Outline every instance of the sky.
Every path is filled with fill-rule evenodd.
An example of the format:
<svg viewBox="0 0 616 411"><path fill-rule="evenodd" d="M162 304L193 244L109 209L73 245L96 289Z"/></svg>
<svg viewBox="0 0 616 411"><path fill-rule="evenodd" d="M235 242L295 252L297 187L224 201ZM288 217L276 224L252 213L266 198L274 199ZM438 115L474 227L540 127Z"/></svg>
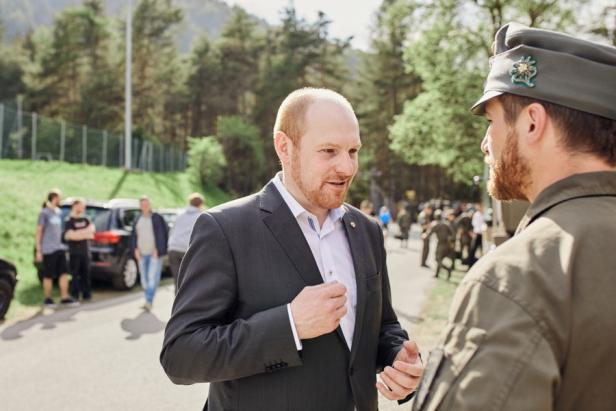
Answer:
<svg viewBox="0 0 616 411"><path fill-rule="evenodd" d="M330 36L341 39L353 36L352 47L367 50L370 42L369 35L369 30L372 24L374 15L382 0L293 0L294 4L299 17L303 17L310 21L314 21L319 10L324 12L332 22L330 26ZM250 13L262 18L273 24L278 24L280 20L280 10L290 4L290 0L227 0L228 4L241 6Z"/></svg>

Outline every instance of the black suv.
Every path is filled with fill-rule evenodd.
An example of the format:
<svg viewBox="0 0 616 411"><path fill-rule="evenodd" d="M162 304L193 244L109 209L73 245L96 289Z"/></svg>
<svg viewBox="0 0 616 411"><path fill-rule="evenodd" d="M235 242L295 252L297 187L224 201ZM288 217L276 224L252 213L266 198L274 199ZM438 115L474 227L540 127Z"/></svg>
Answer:
<svg viewBox="0 0 616 411"><path fill-rule="evenodd" d="M138 264L130 253L130 238L134 221L140 212L138 199L114 199L106 202L87 201L85 214L95 226L96 230L94 237L90 242L91 262L91 275L93 279L111 281L114 288L124 290L131 289L137 282L139 278ZM61 218L63 222L67 219L70 212L72 201L68 199L60 206L62 214ZM37 264L40 279L40 264Z"/></svg>
<svg viewBox="0 0 616 411"><path fill-rule="evenodd" d="M7 312L14 294L14 290L17 282L17 271L15 265L6 260L0 258L0 320L2 320Z"/></svg>

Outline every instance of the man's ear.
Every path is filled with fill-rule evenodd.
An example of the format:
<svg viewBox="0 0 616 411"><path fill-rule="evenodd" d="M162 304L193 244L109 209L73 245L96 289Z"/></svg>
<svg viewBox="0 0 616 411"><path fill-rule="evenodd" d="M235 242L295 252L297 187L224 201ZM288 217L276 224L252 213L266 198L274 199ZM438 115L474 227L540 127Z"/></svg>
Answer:
<svg viewBox="0 0 616 411"><path fill-rule="evenodd" d="M274 147L280 161L283 165L289 163L291 158L292 143L289 137L285 133L281 131L277 131L274 136Z"/></svg>
<svg viewBox="0 0 616 411"><path fill-rule="evenodd" d="M519 125L522 132L523 132L528 144L531 145L538 143L544 136L548 120L548 116L544 106L539 103L533 103L527 106L523 112L524 114Z"/></svg>

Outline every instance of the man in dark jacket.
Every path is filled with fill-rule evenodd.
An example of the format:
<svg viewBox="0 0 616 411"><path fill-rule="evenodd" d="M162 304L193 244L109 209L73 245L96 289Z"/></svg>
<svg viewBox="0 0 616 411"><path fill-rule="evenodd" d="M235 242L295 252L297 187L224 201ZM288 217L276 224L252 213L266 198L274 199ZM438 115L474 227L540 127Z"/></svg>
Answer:
<svg viewBox="0 0 616 411"><path fill-rule="evenodd" d="M167 252L168 233L166 223L161 215L152 212L150 201L148 197L142 196L140 200L140 205L141 213L133 225L131 240L131 250L139 265L141 283L145 293L145 303L143 308L147 310L151 309L155 293L160 281L162 265L162 258Z"/></svg>
<svg viewBox="0 0 616 411"><path fill-rule="evenodd" d="M423 370L416 346L401 327L392 306L382 230L374 220L343 202L358 167L358 151L361 145L358 122L348 101L331 90L301 89L287 97L279 110L274 135L274 145L283 169L260 193L219 206L202 214L194 226L189 247L180 269L177 294L161 351L161 364L172 381L179 384L210 382L207 411L377 411L377 390L390 400L406 400L415 388ZM375 376L381 372L380 383Z"/></svg>

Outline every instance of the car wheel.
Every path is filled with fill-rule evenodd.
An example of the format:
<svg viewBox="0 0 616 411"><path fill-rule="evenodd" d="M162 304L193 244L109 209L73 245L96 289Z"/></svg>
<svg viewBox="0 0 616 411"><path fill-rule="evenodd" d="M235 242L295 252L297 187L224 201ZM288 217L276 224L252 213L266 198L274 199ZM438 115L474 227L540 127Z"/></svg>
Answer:
<svg viewBox="0 0 616 411"><path fill-rule="evenodd" d="M138 266L135 260L131 258L127 258L125 262L119 275L117 275L112 278L112 283L114 288L122 290L128 290L134 287L137 281L139 275Z"/></svg>
<svg viewBox="0 0 616 411"><path fill-rule="evenodd" d="M0 320L4 319L5 314L8 310L13 294L13 290L11 284L5 279L0 279Z"/></svg>

